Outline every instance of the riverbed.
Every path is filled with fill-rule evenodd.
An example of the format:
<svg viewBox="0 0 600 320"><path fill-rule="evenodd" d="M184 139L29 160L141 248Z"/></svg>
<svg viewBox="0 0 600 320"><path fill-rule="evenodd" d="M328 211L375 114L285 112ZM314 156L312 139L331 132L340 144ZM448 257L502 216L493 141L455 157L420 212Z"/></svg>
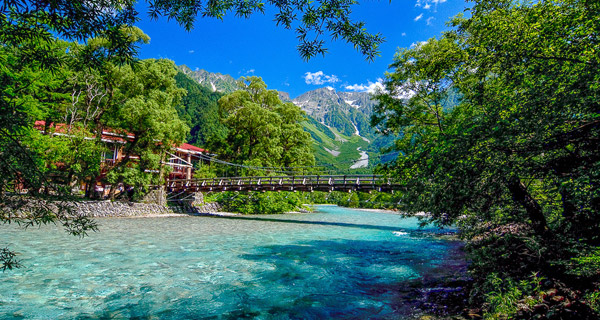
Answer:
<svg viewBox="0 0 600 320"><path fill-rule="evenodd" d="M412 319L422 311L416 307L414 290L426 292L428 288L413 288L422 279L434 279L449 270L459 272L464 268L462 244L451 237L439 236L453 231L419 227L416 219L388 213L355 210L333 206L319 206L317 212L268 216L178 217L157 217L141 219L111 218L97 219L101 230L82 239L67 235L60 227L48 226L23 230L13 225L0 225L0 246L8 246L18 253L24 268L0 273L0 318L54 319L145 318L168 319L202 318L233 319L243 318L262 319L363 319L367 318Z"/></svg>

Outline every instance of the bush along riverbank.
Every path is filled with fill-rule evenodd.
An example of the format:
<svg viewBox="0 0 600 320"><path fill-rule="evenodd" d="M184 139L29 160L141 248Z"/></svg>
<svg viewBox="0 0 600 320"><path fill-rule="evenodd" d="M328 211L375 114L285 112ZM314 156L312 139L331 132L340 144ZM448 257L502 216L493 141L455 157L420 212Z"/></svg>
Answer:
<svg viewBox="0 0 600 320"><path fill-rule="evenodd" d="M466 247L467 257L471 260L470 271L474 281L470 296L471 306L484 315L485 319L590 319L600 319L600 283L598 279L600 268L599 252L581 253L578 245L572 242L570 247L565 243L566 239L558 232L552 237L548 234L537 235L530 225L523 223L493 224L488 222L481 224L477 235L471 235ZM574 258L577 253L581 258Z"/></svg>
<svg viewBox="0 0 600 320"><path fill-rule="evenodd" d="M211 202L218 203L221 207L223 211L236 213L249 214L280 214L288 212L307 212L311 209L305 205L307 200L302 193L288 192L249 192L245 193L233 192L223 192L210 194L205 196L206 202Z"/></svg>

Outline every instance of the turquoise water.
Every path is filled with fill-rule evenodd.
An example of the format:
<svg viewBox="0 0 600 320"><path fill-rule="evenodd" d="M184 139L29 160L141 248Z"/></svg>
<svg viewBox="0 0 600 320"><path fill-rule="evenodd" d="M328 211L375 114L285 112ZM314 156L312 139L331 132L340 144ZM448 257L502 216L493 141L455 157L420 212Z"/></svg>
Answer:
<svg viewBox="0 0 600 320"><path fill-rule="evenodd" d="M360 211L332 206L320 206L318 213L238 217L173 217L126 219L112 218L98 219L100 231L81 239L67 235L60 227L48 226L23 230L11 225L0 225L0 246L8 246L18 253L24 268L0 273L0 319L100 319L123 318L154 319L196 319L201 318L224 319L319 319L328 318L357 319L374 318L409 319L414 312L410 299L401 293L407 282L434 276L438 272L461 264L460 243L435 236L437 229L418 229L417 219L384 213Z"/></svg>

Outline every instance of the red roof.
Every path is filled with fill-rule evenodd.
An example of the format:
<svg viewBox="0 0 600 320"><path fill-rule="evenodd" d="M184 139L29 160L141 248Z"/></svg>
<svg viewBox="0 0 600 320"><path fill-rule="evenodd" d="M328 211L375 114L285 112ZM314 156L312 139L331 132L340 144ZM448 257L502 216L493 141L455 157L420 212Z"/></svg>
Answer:
<svg viewBox="0 0 600 320"><path fill-rule="evenodd" d="M197 147L187 143L184 143L180 145L179 144L178 148L183 150L199 152L207 152L207 150Z"/></svg>
<svg viewBox="0 0 600 320"><path fill-rule="evenodd" d="M57 132L64 132L67 125L63 123L57 123L59 124L54 123L50 123L50 128L55 128ZM46 124L47 123L43 120L37 120L39 121L35 121L34 128L38 130L43 130Z"/></svg>

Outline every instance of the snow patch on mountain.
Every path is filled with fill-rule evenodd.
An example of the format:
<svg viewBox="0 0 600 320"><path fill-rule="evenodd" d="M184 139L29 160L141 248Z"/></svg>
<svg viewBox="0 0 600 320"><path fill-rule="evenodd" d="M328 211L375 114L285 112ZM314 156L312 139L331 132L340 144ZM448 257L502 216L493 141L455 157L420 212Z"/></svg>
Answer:
<svg viewBox="0 0 600 320"><path fill-rule="evenodd" d="M361 106L353 104L358 100L344 100L344 102L352 107L357 108L355 109L361 108L359 107Z"/></svg>
<svg viewBox="0 0 600 320"><path fill-rule="evenodd" d="M354 134L358 136L360 136L360 133L358 128L352 121L351 123L355 129L355 133Z"/></svg>
<svg viewBox="0 0 600 320"><path fill-rule="evenodd" d="M357 149L360 153L361 156L358 161L353 164L350 168L350 169L354 169L363 168L368 166L368 161L369 157L367 152L363 151L362 152L360 147L357 148Z"/></svg>
<svg viewBox="0 0 600 320"><path fill-rule="evenodd" d="M329 149L325 147L323 147L327 152L331 154L335 157L339 156L340 152L341 151L333 150Z"/></svg>

